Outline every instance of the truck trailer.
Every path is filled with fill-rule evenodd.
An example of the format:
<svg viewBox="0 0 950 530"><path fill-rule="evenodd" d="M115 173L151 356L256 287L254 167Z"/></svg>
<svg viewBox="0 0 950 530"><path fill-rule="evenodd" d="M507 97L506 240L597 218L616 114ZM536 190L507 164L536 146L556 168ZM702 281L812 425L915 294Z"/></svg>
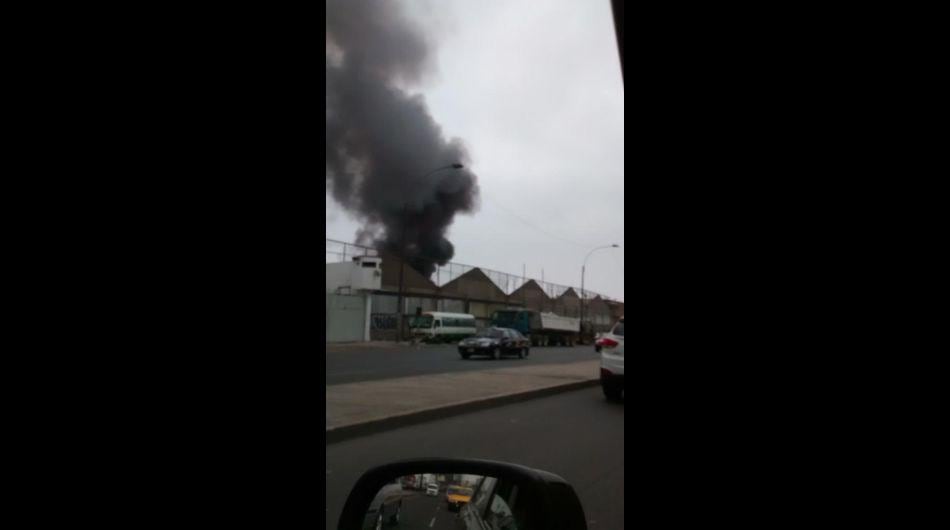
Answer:
<svg viewBox="0 0 950 530"><path fill-rule="evenodd" d="M574 346L580 340L580 319L571 317L560 316L550 312L543 312L521 309L496 310L492 315L491 324L496 327L515 329L528 338L532 346L544 346L551 345Z"/></svg>

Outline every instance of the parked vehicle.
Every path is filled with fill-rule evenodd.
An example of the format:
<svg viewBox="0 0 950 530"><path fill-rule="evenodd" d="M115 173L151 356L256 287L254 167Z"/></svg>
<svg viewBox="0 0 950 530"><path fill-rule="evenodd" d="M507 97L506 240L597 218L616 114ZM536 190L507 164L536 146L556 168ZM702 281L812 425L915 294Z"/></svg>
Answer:
<svg viewBox="0 0 950 530"><path fill-rule="evenodd" d="M429 483L426 487L426 496L438 496L439 492L439 485L436 483Z"/></svg>
<svg viewBox="0 0 950 530"><path fill-rule="evenodd" d="M528 339L514 329L492 327L481 331L473 337L461 341L458 347L459 353L464 360L473 355L487 355L497 360L503 355L517 355L522 360L530 354L530 345Z"/></svg>
<svg viewBox="0 0 950 530"><path fill-rule="evenodd" d="M594 338L595 353L596 352L601 352L601 338L603 337L603 333L597 333Z"/></svg>
<svg viewBox="0 0 950 530"><path fill-rule="evenodd" d="M470 502L473 492L473 488L461 485L451 485L447 488L446 497L446 502L450 511L459 511L460 508Z"/></svg>
<svg viewBox="0 0 950 530"><path fill-rule="evenodd" d="M425 312L409 320L412 337L425 342L448 342L455 341L473 336L477 331L475 315L467 314L436 312Z"/></svg>
<svg viewBox="0 0 950 530"><path fill-rule="evenodd" d="M599 340L601 351L601 361L600 376L603 392L608 399L616 401L621 400L624 394L624 318L621 317L614 327Z"/></svg>
<svg viewBox="0 0 950 530"><path fill-rule="evenodd" d="M526 336L532 346L540 346L555 345L572 346L579 342L581 325L578 318L560 316L549 312L540 312L522 309L508 309L494 312L491 319L491 326L514 329Z"/></svg>

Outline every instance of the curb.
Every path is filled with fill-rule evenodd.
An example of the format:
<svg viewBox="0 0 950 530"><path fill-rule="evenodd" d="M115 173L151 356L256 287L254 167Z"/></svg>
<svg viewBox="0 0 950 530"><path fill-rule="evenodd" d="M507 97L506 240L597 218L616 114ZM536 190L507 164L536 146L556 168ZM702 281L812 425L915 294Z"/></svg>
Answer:
<svg viewBox="0 0 950 530"><path fill-rule="evenodd" d="M371 343L357 342L351 343L329 343L325 345L325 352L339 352L352 350L373 351L378 351L395 349L422 346L435 346L436 344L421 344L389 342L377 342ZM441 347L447 344L437 344Z"/></svg>
<svg viewBox="0 0 950 530"><path fill-rule="evenodd" d="M336 443L358 437L425 422L490 408L500 405L513 403L599 385L599 378L539 388L522 392L477 399L445 406L418 410L390 417L326 429L326 444Z"/></svg>
<svg viewBox="0 0 950 530"><path fill-rule="evenodd" d="M351 342L341 342L325 343L325 349L329 349L338 348L342 349L347 348L378 348L383 349L408 345L410 343L403 343L388 341L373 341L369 342L357 341Z"/></svg>

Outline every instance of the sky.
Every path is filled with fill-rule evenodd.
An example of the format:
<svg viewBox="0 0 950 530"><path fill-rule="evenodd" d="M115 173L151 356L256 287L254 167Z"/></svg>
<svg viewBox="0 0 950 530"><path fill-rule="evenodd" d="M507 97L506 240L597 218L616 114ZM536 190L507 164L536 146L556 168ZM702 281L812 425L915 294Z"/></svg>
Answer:
<svg viewBox="0 0 950 530"><path fill-rule="evenodd" d="M405 89L421 95L447 138L461 138L470 156L469 169L478 177L479 203L473 213L458 215L447 232L456 252L451 261L521 275L523 265L530 277L560 284L580 286L582 265L591 248L617 243L620 247L595 251L587 261L586 288L624 301L624 92L609 1L543 0L402 0L406 15L426 30L425 37L433 55L432 67L419 82ZM355 242L359 222L327 195L326 238Z"/></svg>

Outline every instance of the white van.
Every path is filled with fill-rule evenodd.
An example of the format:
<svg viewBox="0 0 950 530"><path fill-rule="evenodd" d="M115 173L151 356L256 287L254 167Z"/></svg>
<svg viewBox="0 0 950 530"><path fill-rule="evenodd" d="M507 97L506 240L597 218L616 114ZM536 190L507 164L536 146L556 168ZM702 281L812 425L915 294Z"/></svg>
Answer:
<svg viewBox="0 0 950 530"><path fill-rule="evenodd" d="M473 335L477 332L475 316L468 314L434 312L426 312L409 320L412 337L428 342L445 342L461 340Z"/></svg>

